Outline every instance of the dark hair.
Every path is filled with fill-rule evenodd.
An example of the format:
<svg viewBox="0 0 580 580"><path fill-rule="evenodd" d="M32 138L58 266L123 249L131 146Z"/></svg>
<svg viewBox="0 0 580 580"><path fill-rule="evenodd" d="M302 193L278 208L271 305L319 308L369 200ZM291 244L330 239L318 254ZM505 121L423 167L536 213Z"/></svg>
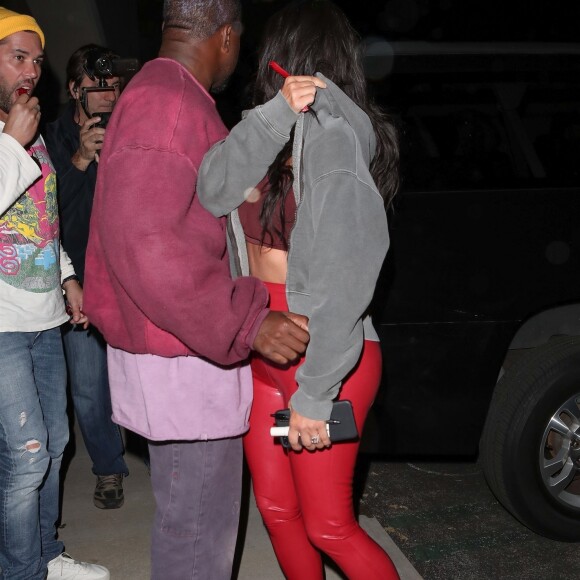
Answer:
<svg viewBox="0 0 580 580"><path fill-rule="evenodd" d="M84 76L87 72L86 66L88 61L97 59L91 58L93 55L97 57L105 56L112 58L117 56L109 49L96 44L88 44L80 47L72 54L68 61L66 69L67 85L72 81L75 87L79 87L82 82Z"/></svg>
<svg viewBox="0 0 580 580"><path fill-rule="evenodd" d="M313 75L317 72L324 74L346 93L370 118L376 137L377 145L375 155L370 166L372 176L388 208L399 186L399 153L397 131L389 116L384 112L369 98L362 63L362 49L359 37L342 11L328 0L302 0L288 5L272 16L268 22L260 50L259 65L254 91L254 105L261 104L274 97L283 84L283 79L268 66L272 59L292 74ZM260 217L264 236L272 227L272 216L279 201L281 222L284 230L284 200L292 184L292 169L285 164L291 156L292 137L277 157L267 173L272 186L265 200ZM284 239L286 232L275 232Z"/></svg>
<svg viewBox="0 0 580 580"><path fill-rule="evenodd" d="M187 31L193 37L198 40L204 40L210 37L222 26L241 20L241 0L165 0L163 12L164 29L177 28Z"/></svg>

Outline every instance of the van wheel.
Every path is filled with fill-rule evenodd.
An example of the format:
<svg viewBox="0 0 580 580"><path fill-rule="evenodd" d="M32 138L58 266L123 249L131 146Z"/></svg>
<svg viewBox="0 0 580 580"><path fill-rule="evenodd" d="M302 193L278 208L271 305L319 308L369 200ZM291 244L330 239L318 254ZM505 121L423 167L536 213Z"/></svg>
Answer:
<svg viewBox="0 0 580 580"><path fill-rule="evenodd" d="M524 524L537 533L556 540L580 541L580 337L567 337L556 339L529 351L509 368L498 383L493 396L480 444L480 459L486 479L492 491L505 508Z"/></svg>

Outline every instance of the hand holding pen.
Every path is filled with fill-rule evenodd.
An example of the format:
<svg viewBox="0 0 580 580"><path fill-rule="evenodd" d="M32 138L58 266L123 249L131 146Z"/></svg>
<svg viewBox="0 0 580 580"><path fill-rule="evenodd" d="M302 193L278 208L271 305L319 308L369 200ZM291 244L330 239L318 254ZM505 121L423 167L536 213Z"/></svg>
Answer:
<svg viewBox="0 0 580 580"><path fill-rule="evenodd" d="M307 111L309 106L314 102L318 88L326 88L326 84L319 78L312 76L292 76L277 63L271 60L268 65L276 72L285 79L284 84L281 90L282 94L293 111L297 113Z"/></svg>

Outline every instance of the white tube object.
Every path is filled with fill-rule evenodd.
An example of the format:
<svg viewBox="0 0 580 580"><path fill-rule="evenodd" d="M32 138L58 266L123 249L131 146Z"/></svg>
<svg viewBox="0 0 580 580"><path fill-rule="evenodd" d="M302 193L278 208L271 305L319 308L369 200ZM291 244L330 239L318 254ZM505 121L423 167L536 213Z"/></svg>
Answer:
<svg viewBox="0 0 580 580"><path fill-rule="evenodd" d="M270 428L270 435L273 437L279 437L288 436L289 428L288 426L274 426ZM326 425L327 433L329 433L329 426L328 424Z"/></svg>

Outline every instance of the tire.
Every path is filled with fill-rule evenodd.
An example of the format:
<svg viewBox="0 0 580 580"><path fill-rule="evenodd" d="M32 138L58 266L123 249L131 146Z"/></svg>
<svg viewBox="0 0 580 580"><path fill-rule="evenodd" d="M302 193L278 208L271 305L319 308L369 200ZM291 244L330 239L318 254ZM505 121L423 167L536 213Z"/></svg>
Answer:
<svg viewBox="0 0 580 580"><path fill-rule="evenodd" d="M580 541L580 337L566 337L553 340L526 353L506 372L497 384L488 413L480 444L480 459L486 479L493 493L506 509L525 525L537 533L552 539L564 541Z"/></svg>

